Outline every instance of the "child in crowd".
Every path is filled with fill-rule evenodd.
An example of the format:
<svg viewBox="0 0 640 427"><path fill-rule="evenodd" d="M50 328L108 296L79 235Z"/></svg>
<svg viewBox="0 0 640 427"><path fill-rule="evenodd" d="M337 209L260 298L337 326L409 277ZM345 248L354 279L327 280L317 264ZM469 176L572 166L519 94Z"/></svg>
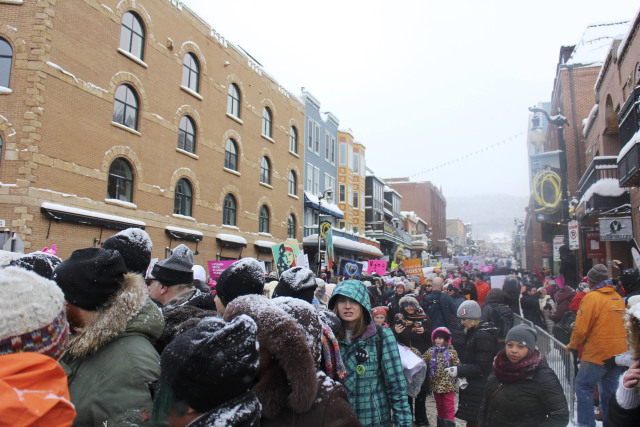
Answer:
<svg viewBox="0 0 640 427"><path fill-rule="evenodd" d="M372 308L372 314L374 322L380 326L389 327L387 323L386 324L388 308L389 307L380 306Z"/></svg>
<svg viewBox="0 0 640 427"><path fill-rule="evenodd" d="M456 389L456 378L451 377L444 369L459 365L459 359L456 351L451 344L451 333L447 327L441 327L435 329L432 333L432 340L435 345L428 349L423 357L429 369L430 381L430 388L433 393L436 403L438 422L438 426L455 426L455 411L454 396Z"/></svg>

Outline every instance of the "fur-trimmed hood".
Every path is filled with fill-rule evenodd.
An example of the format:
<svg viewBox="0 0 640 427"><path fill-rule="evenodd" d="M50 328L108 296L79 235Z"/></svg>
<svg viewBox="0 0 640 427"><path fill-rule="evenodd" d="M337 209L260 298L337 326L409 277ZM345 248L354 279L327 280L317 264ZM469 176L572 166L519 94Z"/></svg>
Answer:
<svg viewBox="0 0 640 427"><path fill-rule="evenodd" d="M124 282L122 288L103 306L97 312L97 316L83 328L77 331L71 338L67 351L73 358L80 358L92 354L110 342L120 334L137 334L147 336L152 343L161 336L164 326L164 320L160 310L147 295L147 290L143 278L137 274L129 273L124 275Z"/></svg>
<svg viewBox="0 0 640 427"><path fill-rule="evenodd" d="M252 294L238 297L229 303L224 312L224 320L229 321L242 314L248 314L258 325L257 337L261 348L267 349L274 359L266 371L262 372L253 390L262 404L264 417L272 418L284 411L289 410L299 414L305 413L311 409L317 396L316 363L305 334L292 317L265 296Z"/></svg>

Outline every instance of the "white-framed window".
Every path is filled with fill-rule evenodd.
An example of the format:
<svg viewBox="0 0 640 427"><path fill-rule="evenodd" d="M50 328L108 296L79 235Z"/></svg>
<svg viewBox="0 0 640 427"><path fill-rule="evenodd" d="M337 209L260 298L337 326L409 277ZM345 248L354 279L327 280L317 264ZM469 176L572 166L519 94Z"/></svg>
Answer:
<svg viewBox="0 0 640 427"><path fill-rule="evenodd" d="M352 203L354 208L359 208L359 202L360 198L359 196L359 192L355 191L353 191L352 198Z"/></svg>
<svg viewBox="0 0 640 427"><path fill-rule="evenodd" d="M353 231L355 234L359 234L359 227L357 226L353 226Z"/></svg>
<svg viewBox="0 0 640 427"><path fill-rule="evenodd" d="M354 151L353 156L353 163L352 161L353 170L354 174L359 174L360 172L360 158L359 153L355 153Z"/></svg>
<svg viewBox="0 0 640 427"><path fill-rule="evenodd" d="M297 153L298 151L298 135L297 130L293 125L290 129L290 136L289 151L293 153Z"/></svg>
<svg viewBox="0 0 640 427"><path fill-rule="evenodd" d="M307 170L306 176L305 187L305 191L312 192L313 188L313 173L314 167L309 163L307 163L307 165L306 172Z"/></svg>
<svg viewBox="0 0 640 427"><path fill-rule="evenodd" d="M352 188L348 186L347 188L348 194L347 204L352 205L353 201L353 188Z"/></svg>
<svg viewBox="0 0 640 427"><path fill-rule="evenodd" d="M363 155L361 156L360 157L361 163L360 172L361 176L365 177L365 173L366 167L364 155Z"/></svg>
<svg viewBox="0 0 640 427"><path fill-rule="evenodd" d="M312 151L313 151L313 144L314 126L314 122L312 119L308 119L307 128L307 148Z"/></svg>
<svg viewBox="0 0 640 427"><path fill-rule="evenodd" d="M319 155L320 153L320 128L319 124L315 123L314 122L315 127L314 134L314 152Z"/></svg>
<svg viewBox="0 0 640 427"><path fill-rule="evenodd" d="M320 189L319 191L320 185L320 172L319 168L314 167L313 174L313 194L317 194L316 195L320 194Z"/></svg>
<svg viewBox="0 0 640 427"><path fill-rule="evenodd" d="M288 190L288 194L292 195L296 195L297 193L297 177L294 171L290 171L289 174Z"/></svg>
<svg viewBox="0 0 640 427"><path fill-rule="evenodd" d="M330 189L332 190L333 194L329 199L331 201L335 200L335 195L336 189L335 185L336 181L335 177L334 177L329 174L325 173L325 190Z"/></svg>
<svg viewBox="0 0 640 427"><path fill-rule="evenodd" d="M344 203L346 202L346 185L344 184L340 184L339 187L339 202Z"/></svg>
<svg viewBox="0 0 640 427"><path fill-rule="evenodd" d="M339 145L339 165L342 166L347 166L348 162L347 161L347 144L342 142Z"/></svg>
<svg viewBox="0 0 640 427"><path fill-rule="evenodd" d="M336 138L332 136L331 135L330 146L331 144L330 151L330 161L332 165L335 165L336 161Z"/></svg>
<svg viewBox="0 0 640 427"><path fill-rule="evenodd" d="M346 222L344 221L339 221L339 229L345 229L346 225Z"/></svg>
<svg viewBox="0 0 640 427"><path fill-rule="evenodd" d="M330 162L330 135L329 133L325 131L325 160L328 162Z"/></svg>

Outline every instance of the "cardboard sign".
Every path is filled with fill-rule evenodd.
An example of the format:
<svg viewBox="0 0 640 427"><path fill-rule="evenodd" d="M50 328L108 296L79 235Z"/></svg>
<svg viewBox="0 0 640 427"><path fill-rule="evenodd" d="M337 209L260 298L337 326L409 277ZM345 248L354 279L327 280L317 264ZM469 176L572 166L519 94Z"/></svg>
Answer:
<svg viewBox="0 0 640 427"><path fill-rule="evenodd" d="M425 283L425 280L420 259L405 259L402 263L405 273L409 276L416 276L420 277L420 282L421 284Z"/></svg>
<svg viewBox="0 0 640 427"><path fill-rule="evenodd" d="M368 266L367 270L368 274L376 273L381 276L384 276L386 273L387 261L385 260L368 260Z"/></svg>
<svg viewBox="0 0 640 427"><path fill-rule="evenodd" d="M237 260L224 260L222 261L207 261L210 278L216 280L219 278L222 272Z"/></svg>

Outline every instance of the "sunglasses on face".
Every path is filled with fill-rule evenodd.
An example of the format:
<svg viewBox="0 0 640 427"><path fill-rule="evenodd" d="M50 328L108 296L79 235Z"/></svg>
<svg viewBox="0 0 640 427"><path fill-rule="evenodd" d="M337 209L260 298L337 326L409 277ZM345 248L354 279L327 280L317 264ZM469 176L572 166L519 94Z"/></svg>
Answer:
<svg viewBox="0 0 640 427"><path fill-rule="evenodd" d="M156 279L154 278L146 278L145 281L146 286L150 286L153 282Z"/></svg>

